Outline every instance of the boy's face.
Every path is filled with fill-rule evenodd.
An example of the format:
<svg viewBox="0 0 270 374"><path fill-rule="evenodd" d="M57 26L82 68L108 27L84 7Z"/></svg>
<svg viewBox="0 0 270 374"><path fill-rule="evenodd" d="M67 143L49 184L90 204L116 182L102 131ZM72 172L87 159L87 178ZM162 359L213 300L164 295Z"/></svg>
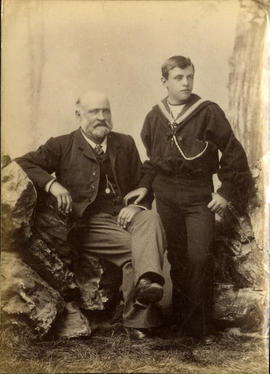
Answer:
<svg viewBox="0 0 270 374"><path fill-rule="evenodd" d="M179 67L172 68L169 72L168 79L163 77L161 78L163 85L168 89L169 102L172 104L180 104L186 101L190 96L192 92L193 86L194 75L194 71L192 66L188 66L183 69Z"/></svg>

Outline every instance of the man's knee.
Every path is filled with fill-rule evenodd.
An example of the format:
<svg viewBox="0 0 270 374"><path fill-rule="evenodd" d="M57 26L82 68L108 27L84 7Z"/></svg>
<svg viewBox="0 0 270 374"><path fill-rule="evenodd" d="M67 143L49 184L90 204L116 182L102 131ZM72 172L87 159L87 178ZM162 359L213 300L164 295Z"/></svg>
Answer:
<svg viewBox="0 0 270 374"><path fill-rule="evenodd" d="M162 226L160 217L158 213L152 210L143 210L143 211L139 213L138 218L140 218L140 221L144 223L153 224L151 225Z"/></svg>

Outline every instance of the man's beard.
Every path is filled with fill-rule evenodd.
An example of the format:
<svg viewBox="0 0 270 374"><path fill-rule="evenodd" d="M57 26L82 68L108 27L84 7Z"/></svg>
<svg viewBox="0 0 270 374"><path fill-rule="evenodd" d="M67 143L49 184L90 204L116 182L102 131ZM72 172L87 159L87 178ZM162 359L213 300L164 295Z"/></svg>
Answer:
<svg viewBox="0 0 270 374"><path fill-rule="evenodd" d="M111 132L112 127L112 123L107 122L109 121L104 121L104 123L102 123L96 126L93 131L91 135L97 138L103 138Z"/></svg>

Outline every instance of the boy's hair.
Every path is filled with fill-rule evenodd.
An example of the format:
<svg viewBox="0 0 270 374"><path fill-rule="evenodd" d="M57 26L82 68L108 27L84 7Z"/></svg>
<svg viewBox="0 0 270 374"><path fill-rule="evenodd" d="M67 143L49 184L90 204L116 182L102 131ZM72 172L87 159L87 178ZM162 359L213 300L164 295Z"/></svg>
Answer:
<svg viewBox="0 0 270 374"><path fill-rule="evenodd" d="M163 64L161 68L162 76L166 79L168 79L169 73L169 71L176 67L183 69L189 66L192 66L194 71L195 71L194 65L193 64L190 59L190 58L182 56L173 56L169 58L168 58Z"/></svg>

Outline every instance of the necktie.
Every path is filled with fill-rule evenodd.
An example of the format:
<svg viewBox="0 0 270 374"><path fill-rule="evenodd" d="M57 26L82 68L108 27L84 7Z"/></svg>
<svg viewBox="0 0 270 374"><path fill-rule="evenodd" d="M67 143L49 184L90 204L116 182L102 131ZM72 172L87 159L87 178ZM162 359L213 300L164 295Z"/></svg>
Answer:
<svg viewBox="0 0 270 374"><path fill-rule="evenodd" d="M102 145L98 144L96 144L95 149L94 149L97 155L100 156L104 154L104 152L102 148Z"/></svg>

